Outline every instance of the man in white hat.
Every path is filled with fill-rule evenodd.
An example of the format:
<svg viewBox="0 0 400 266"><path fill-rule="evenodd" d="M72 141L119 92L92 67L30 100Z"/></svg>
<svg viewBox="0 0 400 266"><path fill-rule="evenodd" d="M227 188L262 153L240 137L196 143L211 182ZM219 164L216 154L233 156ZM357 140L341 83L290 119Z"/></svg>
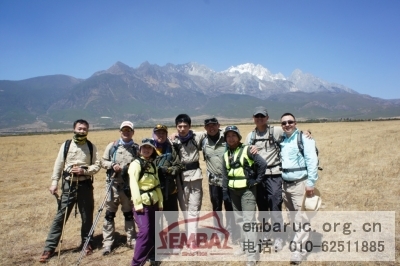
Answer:
<svg viewBox="0 0 400 266"><path fill-rule="evenodd" d="M128 120L121 123L119 131L120 135L119 139L108 144L101 159L101 166L107 170L107 186L112 180L113 182L111 189L111 196L107 198L105 206L106 211L103 226L103 255L107 255L111 252L114 241L115 224L114 219L118 210L118 206L121 205L121 211L123 212L125 223L125 231L127 235L127 246L133 248L136 240L136 229L132 211L133 205L131 199L129 184L129 179L122 173L126 172L129 165L138 155L139 151L139 146L134 142L132 138L134 134L134 124ZM114 176L113 180L110 179Z"/></svg>
<svg viewBox="0 0 400 266"><path fill-rule="evenodd" d="M318 160L315 145L315 140L304 137L302 139L305 151L301 152L298 146L298 136L300 133L296 127L296 121L294 115L290 113L286 113L281 116L281 125L284 132L284 137L281 143L282 174L283 184L283 201L290 214L291 223L295 228L296 233L292 242L297 247L292 247L291 262L298 264L304 259L307 252L304 248L310 233L295 227L307 221L307 216L302 215L301 211L304 200L304 195L310 199L309 204L310 204L315 201L314 208L317 210L318 201L314 200L314 187L318 177Z"/></svg>

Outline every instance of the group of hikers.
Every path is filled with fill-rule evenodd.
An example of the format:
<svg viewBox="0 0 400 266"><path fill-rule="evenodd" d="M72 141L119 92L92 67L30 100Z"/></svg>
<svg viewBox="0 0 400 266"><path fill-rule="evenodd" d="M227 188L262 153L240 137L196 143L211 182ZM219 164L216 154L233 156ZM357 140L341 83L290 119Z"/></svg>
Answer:
<svg viewBox="0 0 400 266"><path fill-rule="evenodd" d="M300 212L305 197L313 199L315 183L318 178L318 160L314 141L308 133L305 137L296 127L296 120L294 114L286 113L281 116L281 127L268 125L268 111L263 107L256 107L252 115L256 128L247 135L244 142L237 126L231 125L221 129L217 118L213 117L204 120L204 132L195 132L191 130L191 118L186 114L180 114L175 119L176 133L168 132L167 126L159 124L152 129L152 137L142 139L140 144L134 142L133 137L135 130L132 121L123 121L119 128L120 138L108 144L102 157L98 157L96 146L87 139L90 124L81 118L73 123L74 135L72 139L62 144L57 157L51 179L50 193L57 196L58 181L62 179L62 190L57 213L50 228L40 262L47 262L55 253L57 246L60 254L65 224L75 204L75 216L78 208L82 219L81 236L81 254L90 255L93 251L93 219L94 205L92 177L102 168L106 169L106 197L104 201L106 211L103 224L103 255L111 255L115 238L115 226L114 219L120 204L125 220L126 245L134 250L131 266L144 265L147 261L152 265L160 265L155 256L155 233L160 227L160 223L156 221L156 211L164 211L166 221L170 224L177 221L180 209L186 219L199 217L203 199L202 174L199 161L201 150L206 164L210 199L213 211L222 213L222 204L225 209L225 228L230 234L231 243L240 245L233 255L237 256L246 255L246 265L255 265L259 259L259 252L249 252L242 244L247 240L256 239L255 232L244 232L240 226L255 219L255 211L271 213L271 223L283 225L282 210L282 201L291 213L293 222L300 222L303 218ZM295 233L292 243L299 246L291 249L290 262L299 263L307 256L300 246L308 240L308 232ZM285 242L278 230L272 237L275 251L281 251ZM190 223L186 229L188 235L197 234L197 223ZM192 237L187 247L194 252L198 249L196 239ZM300 136L302 147L298 144Z"/></svg>

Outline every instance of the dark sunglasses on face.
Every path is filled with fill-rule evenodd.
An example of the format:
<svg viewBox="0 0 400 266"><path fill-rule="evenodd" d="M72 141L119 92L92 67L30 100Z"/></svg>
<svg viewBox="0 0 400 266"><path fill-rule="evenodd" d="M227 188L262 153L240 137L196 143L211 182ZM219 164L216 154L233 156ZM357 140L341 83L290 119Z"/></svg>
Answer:
<svg viewBox="0 0 400 266"><path fill-rule="evenodd" d="M261 114L258 114L253 117L258 118L264 118L267 117Z"/></svg>
<svg viewBox="0 0 400 266"><path fill-rule="evenodd" d="M282 125L284 126L288 124L290 125L294 124L295 121L291 120L287 120L289 121L282 121L281 124Z"/></svg>

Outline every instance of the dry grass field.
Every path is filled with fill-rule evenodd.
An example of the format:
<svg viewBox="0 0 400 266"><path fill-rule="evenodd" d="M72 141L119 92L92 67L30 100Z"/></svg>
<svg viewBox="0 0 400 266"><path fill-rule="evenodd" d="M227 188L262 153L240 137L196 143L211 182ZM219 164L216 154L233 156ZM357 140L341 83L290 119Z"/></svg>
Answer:
<svg viewBox="0 0 400 266"><path fill-rule="evenodd" d="M322 211L396 211L396 262L305 262L301 265L400 265L400 204L400 151L400 137L398 133L400 122L396 121L373 122L298 124L300 129L311 129L320 152L320 161L324 169L320 174L320 179L317 184L322 193L324 203ZM0 137L0 159L1 167L0 182L1 198L0 221L1 228L0 233L0 265L39 265L38 259L42 251L49 228L57 209L56 200L48 191L53 164L61 143L72 136L64 133L43 135ZM101 228L104 215L104 211L94 233L96 248L93 255L82 259L81 265L129 265L134 251L124 247L117 247L110 256L103 257L101 253ZM66 227L60 262L55 256L50 260L49 265L75 265L80 253L75 249L80 243L80 219L79 214L75 219L72 213ZM88 138L98 147L100 157L108 143L119 137L119 131L91 131ZM105 171L101 170L95 177L95 217L99 203L104 199ZM123 215L118 211L116 219L119 243L123 243ZM204 178L204 197L202 210L211 210L207 183ZM207 263L191 262L187 265L244 265L238 262L211 262ZM137 129L134 138L137 142L151 134L151 129ZM244 136L253 129L253 125L243 125L239 127ZM162 265L179 265L183 263L169 262ZM289 265L289 262L277 262L276 265ZM256 265L270 265L272 262L262 262Z"/></svg>

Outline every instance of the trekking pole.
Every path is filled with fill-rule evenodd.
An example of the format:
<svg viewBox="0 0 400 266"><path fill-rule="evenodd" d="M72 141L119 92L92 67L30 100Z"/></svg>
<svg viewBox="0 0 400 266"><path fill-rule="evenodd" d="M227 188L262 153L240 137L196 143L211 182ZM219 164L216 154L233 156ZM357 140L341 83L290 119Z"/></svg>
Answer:
<svg viewBox="0 0 400 266"><path fill-rule="evenodd" d="M70 195L74 174L72 174L69 186L68 194L67 199L66 206L64 211L65 211L62 230L60 241L59 244L60 246L58 252L58 260L60 260L60 254L61 252L63 239L65 226L67 217L68 210L69 204Z"/></svg>
<svg viewBox="0 0 400 266"><path fill-rule="evenodd" d="M93 235L95 227L96 227L98 221L105 204L108 198L108 196L111 190L114 180L115 173L111 176L110 181L110 183L109 183L107 188L105 197L104 197L103 201L99 207L97 215L94 222L86 239L80 254L80 256L78 260L76 265L78 266L80 263L85 253L85 251L89 243L89 242Z"/></svg>

